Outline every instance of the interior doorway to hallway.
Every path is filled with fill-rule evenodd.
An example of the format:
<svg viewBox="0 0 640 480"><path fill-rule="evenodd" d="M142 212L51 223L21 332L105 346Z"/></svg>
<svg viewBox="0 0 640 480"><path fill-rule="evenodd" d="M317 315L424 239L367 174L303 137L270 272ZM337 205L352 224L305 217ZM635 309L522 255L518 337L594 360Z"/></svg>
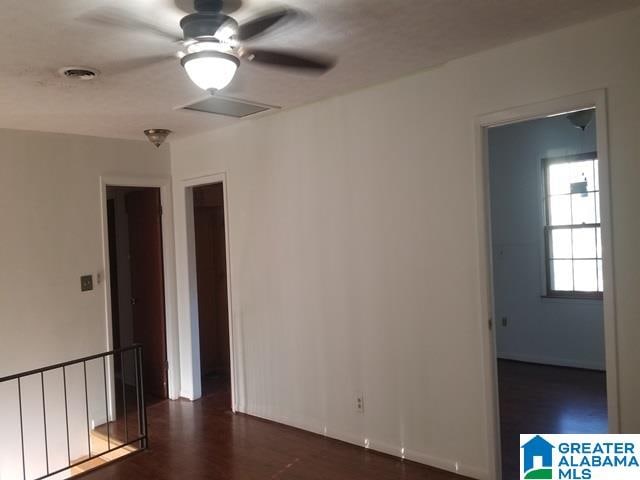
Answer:
<svg viewBox="0 0 640 480"><path fill-rule="evenodd" d="M114 349L123 348L135 344L142 344L144 353L143 378L147 402L168 398L168 365L167 361L162 220L160 189L153 187L107 186L107 210L112 329L112 344ZM117 383L123 376L126 384L132 384L135 377L134 365L126 359L114 361L114 372ZM120 409L121 405L117 404L115 408Z"/></svg>
<svg viewBox="0 0 640 480"><path fill-rule="evenodd" d="M223 183L215 183L193 187L193 207L198 316L200 351L200 366L203 396L217 396L222 407L226 409L231 409L231 378L229 316L227 274L225 210Z"/></svg>

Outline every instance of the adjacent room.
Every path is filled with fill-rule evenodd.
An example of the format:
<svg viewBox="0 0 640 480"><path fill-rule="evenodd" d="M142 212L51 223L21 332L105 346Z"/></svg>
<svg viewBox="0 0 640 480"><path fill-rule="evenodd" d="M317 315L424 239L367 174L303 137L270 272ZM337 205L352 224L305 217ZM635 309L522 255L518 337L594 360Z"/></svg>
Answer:
<svg viewBox="0 0 640 480"><path fill-rule="evenodd" d="M504 478L517 478L519 463L519 434L527 432L563 433L608 433L603 295L603 272L598 147L597 143L595 110L588 109L492 128L488 137L490 180L494 304L503 469Z"/></svg>
<svg viewBox="0 0 640 480"><path fill-rule="evenodd" d="M4 0L0 24L4 40L0 51L0 480L91 479L187 479L512 480L552 475L545 455L526 455L520 434L640 434L640 353L640 270L637 180L640 176L640 0L281 0Z"/></svg>

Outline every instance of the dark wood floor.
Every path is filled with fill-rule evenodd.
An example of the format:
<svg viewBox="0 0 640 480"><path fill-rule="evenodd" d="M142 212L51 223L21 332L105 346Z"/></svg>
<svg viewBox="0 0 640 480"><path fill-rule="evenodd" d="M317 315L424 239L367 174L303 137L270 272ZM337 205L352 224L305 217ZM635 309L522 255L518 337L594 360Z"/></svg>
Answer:
<svg viewBox="0 0 640 480"><path fill-rule="evenodd" d="M196 402L180 401L160 401L148 406L151 449L89 474L85 478L96 480L109 479L219 479L242 480L283 479L318 480L461 480L458 476L380 454L299 430L244 415L234 415L229 411L230 399L227 379L213 377L203 380L204 398ZM499 373L503 480L519 479L519 433L607 433L607 421L605 373L600 372L530 364L499 360ZM121 425L111 424L111 434L116 437L122 433ZM128 431L135 431L136 425L134 416Z"/></svg>
<svg viewBox="0 0 640 480"><path fill-rule="evenodd" d="M229 400L228 392L218 390L208 383L205 398L192 403L184 400L157 403L149 407L150 449L88 474L84 478L93 480L114 479L159 480L172 479L189 480L204 479L259 480L283 479L318 480L461 480L461 477L407 461L400 460L306 432L244 415L234 415L228 410Z"/></svg>
<svg viewBox="0 0 640 480"><path fill-rule="evenodd" d="M499 360L499 382L503 476L503 480L514 480L519 478L519 434L524 433L607 433L608 428L607 415L606 380L604 372L531 364Z"/></svg>

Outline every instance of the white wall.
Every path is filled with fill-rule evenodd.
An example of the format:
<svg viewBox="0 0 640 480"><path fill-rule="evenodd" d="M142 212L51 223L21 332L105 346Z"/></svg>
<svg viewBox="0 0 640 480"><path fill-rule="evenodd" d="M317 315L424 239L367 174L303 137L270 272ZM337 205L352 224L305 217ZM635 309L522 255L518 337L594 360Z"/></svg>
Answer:
<svg viewBox="0 0 640 480"><path fill-rule="evenodd" d="M490 184L497 350L499 358L557 365L599 369L605 369L603 310L602 301L594 300L559 299L541 298L546 294L544 285L545 269L543 182L542 159L597 151L594 121L583 133L562 116L494 128L489 130ZM502 325L502 317L507 317L507 326Z"/></svg>
<svg viewBox="0 0 640 480"><path fill-rule="evenodd" d="M0 338L0 376L103 351L106 346L105 285L96 283L96 273L104 277L103 259L100 176L169 176L169 150L157 150L148 143L76 136L0 130L0 224L2 228L2 247L0 251L0 320L3 329ZM80 293L80 278L81 274L94 274L94 288L93 292Z"/></svg>
<svg viewBox="0 0 640 480"><path fill-rule="evenodd" d="M640 10L615 17L531 39L451 63L439 69L184 140L172 144L179 282L185 279L185 224L184 179L220 172L227 173L234 331L239 410L328 434L399 455L402 447L407 457L446 468L488 479L489 475L487 403L483 366L483 330L489 313L482 310L485 279L480 276L480 252L477 160L474 156L474 120L478 115L606 86L609 94L619 342L622 428L627 432L640 431L640 379L637 374L640 300L640 255L636 252L640 223L635 179L639 178L640 65L638 57ZM191 337L187 294L179 294L182 342ZM183 380L191 375L189 354L183 350L181 357ZM365 413L355 412L355 392L365 393Z"/></svg>
<svg viewBox="0 0 640 480"><path fill-rule="evenodd" d="M0 130L0 377L105 351L107 346L105 310L106 284L96 282L97 273L104 279L100 176L168 176L170 172L168 149L158 151L147 142L126 141L20 131ZM16 461L19 426L16 422L17 387L13 382L0 387L1 424L5 426L0 435L0 476L17 477L21 467ZM44 446L42 442L41 397L38 379L25 379L24 401L26 418L25 431L28 473L44 472ZM52 469L66 461L66 440L63 434L64 405L61 401L61 371L46 375L48 436L51 444L50 458ZM68 373L72 457L76 458L86 451L86 417L83 381L80 372L71 369ZM89 418L99 423L106 417L101 361L96 367L89 365ZM94 291L80 293L81 274L94 274Z"/></svg>

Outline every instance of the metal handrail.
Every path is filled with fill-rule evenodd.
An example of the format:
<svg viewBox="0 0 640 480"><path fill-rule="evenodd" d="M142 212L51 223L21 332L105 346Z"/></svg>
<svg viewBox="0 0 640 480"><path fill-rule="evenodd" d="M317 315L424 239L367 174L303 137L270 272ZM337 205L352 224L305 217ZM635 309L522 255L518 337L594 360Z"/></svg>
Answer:
<svg viewBox="0 0 640 480"><path fill-rule="evenodd" d="M81 358L57 364L39 368L24 372L0 378L0 383L2 383L24 377L46 372L81 363L86 362L108 356L112 356L129 351L132 351L142 347L139 343L132 346L110 351Z"/></svg>
<svg viewBox="0 0 640 480"><path fill-rule="evenodd" d="M0 378L0 384L16 381L17 386L17 397L19 409L20 437L20 448L22 460L22 480L27 480L27 471L25 457L25 438L23 416L24 393L22 387L22 379L29 376L40 375L40 379L46 470L46 475L36 477L32 480L42 480L83 464L89 461L115 451L139 443L139 451L148 448L148 437L146 407L144 392L143 369L143 351L141 345L136 344L125 348L114 350L15 374ZM64 392L64 409L66 433L67 466L54 471L50 471L49 452L49 446L47 434L47 412L44 373L62 369L62 376ZM67 391L67 368L76 365L82 365L86 419L88 457L78 461L72 461L71 456L69 424L69 409ZM91 448L91 428L89 418L89 398L87 376L87 362L102 359L102 367L106 420L107 442L107 450L93 455ZM111 356L114 361L119 357L121 368L121 382L124 416L124 440L112 448L110 424L114 423L109 416L110 408L108 394L107 360ZM129 438L126 392L127 387L125 379L125 355L129 352L134 352L136 397L138 418L138 434L134 439ZM115 376L113 389L115 393Z"/></svg>

